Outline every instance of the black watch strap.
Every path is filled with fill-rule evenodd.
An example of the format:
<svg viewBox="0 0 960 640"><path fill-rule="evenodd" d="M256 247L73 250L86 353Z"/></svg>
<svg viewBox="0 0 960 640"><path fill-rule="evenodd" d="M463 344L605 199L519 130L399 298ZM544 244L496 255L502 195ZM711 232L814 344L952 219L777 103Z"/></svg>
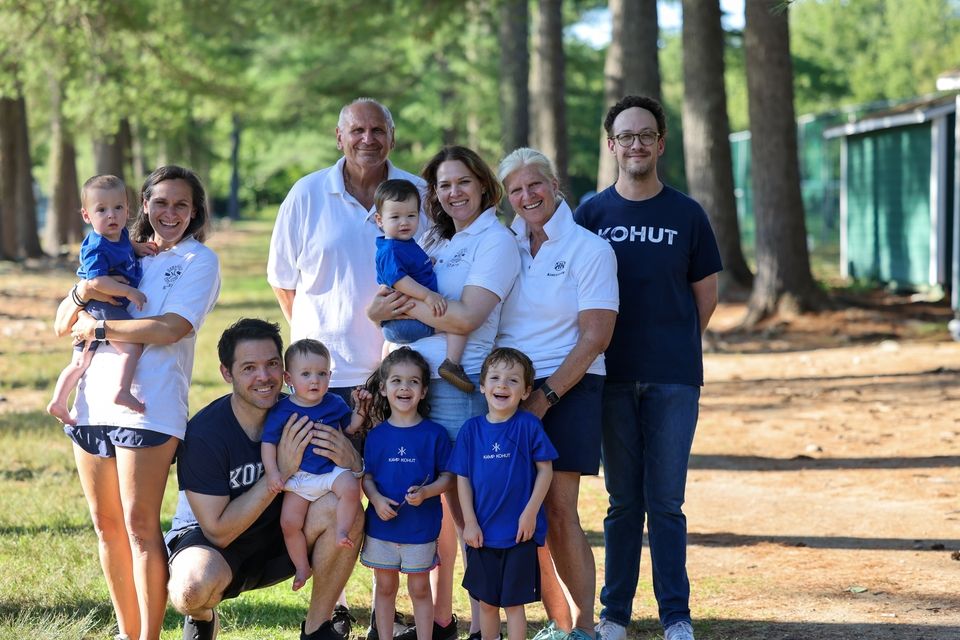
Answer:
<svg viewBox="0 0 960 640"><path fill-rule="evenodd" d="M95 340L100 341L106 340L104 321L100 319L97 323L95 328L94 335Z"/></svg>
<svg viewBox="0 0 960 640"><path fill-rule="evenodd" d="M540 387L544 394L550 406L557 404L560 400L560 397L545 381Z"/></svg>

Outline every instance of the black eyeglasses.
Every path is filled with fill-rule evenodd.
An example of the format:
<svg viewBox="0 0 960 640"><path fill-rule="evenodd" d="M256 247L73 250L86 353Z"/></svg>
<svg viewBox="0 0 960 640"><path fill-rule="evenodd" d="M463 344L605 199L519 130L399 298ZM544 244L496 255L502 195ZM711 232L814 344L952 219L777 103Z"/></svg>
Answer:
<svg viewBox="0 0 960 640"><path fill-rule="evenodd" d="M644 131L640 133L624 133L614 136L610 136L609 139L614 140L614 138L621 147L627 148L631 147L638 138L643 146L651 146L656 143L660 137L660 133L649 131Z"/></svg>

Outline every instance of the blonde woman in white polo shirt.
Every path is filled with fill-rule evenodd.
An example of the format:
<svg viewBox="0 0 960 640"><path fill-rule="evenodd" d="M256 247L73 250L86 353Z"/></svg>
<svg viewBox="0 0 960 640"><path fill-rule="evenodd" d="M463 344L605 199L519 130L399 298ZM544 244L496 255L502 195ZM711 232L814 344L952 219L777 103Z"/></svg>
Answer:
<svg viewBox="0 0 960 640"><path fill-rule="evenodd" d="M502 160L497 171L516 216L512 225L523 261L518 281L503 305L497 346L520 348L532 359L537 375L535 390L521 406L541 418L548 436L559 452L545 505L548 521L547 547L541 548L542 597L551 624L535 636L541 640L550 640L568 635L575 640L594 638L593 606L596 588L595 561L578 517L577 504L581 475L595 475L599 472L601 433L601 402L605 370L603 353L612 337L619 304L616 257L608 243L575 223L571 210L562 197L553 163L539 151L520 147ZM553 564L571 597L568 602L552 571Z"/></svg>
<svg viewBox="0 0 960 640"><path fill-rule="evenodd" d="M509 230L496 217L496 206L502 196L502 188L491 168L472 150L459 145L442 148L426 165L421 174L427 183L425 208L434 223L421 240L423 248L435 262L434 268L438 281L438 292L449 300L446 314L437 318L426 304L418 301L408 315L435 328L438 333L408 345L423 355L430 365L431 377L427 399L431 409L429 418L444 426L453 441L466 419L486 412L486 403L479 390L467 395L439 377L438 369L445 355L445 330L469 335L461 364L478 389L480 368L485 357L492 350L498 327L502 302L514 285L520 266L519 252ZM453 574L457 546L452 525L462 530L463 521L455 489L444 494L444 516L439 548L441 563L437 570L433 596L435 602L433 640L449 640L457 637L456 619L452 610ZM479 632L479 608L473 612L471 632ZM409 640L415 639L414 630L409 632Z"/></svg>
<svg viewBox="0 0 960 640"><path fill-rule="evenodd" d="M207 210L203 184L191 170L165 165L148 176L141 191L142 208L131 232L132 240L155 243L158 254L142 258L143 276L139 287L148 300L141 310L129 309L133 319L96 321L82 309L85 301L99 295L82 280L59 306L55 328L59 336L70 333L75 340L106 340L78 386L73 412L77 427L65 426L65 431L72 440L79 477L99 541L99 555L118 623L117 640L158 640L167 601L167 556L160 528L160 508L171 462L186 429L188 389L191 377L196 336L206 316L216 303L221 283L217 256L202 244L206 235ZM115 379L119 360L109 341L142 343L145 348L137 367L132 390L145 404L145 413L137 413L117 405L92 382L101 379Z"/></svg>

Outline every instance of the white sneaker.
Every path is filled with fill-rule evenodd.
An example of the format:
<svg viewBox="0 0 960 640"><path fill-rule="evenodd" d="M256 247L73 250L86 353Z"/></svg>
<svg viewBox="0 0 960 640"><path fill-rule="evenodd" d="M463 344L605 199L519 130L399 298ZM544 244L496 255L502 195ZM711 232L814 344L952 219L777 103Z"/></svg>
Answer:
<svg viewBox="0 0 960 640"><path fill-rule="evenodd" d="M626 631L626 627L604 618L601 618L595 629L597 640L626 640L627 636Z"/></svg>
<svg viewBox="0 0 960 640"><path fill-rule="evenodd" d="M681 621L672 624L664 630L664 640L694 640L694 636L693 629L690 623L685 621Z"/></svg>

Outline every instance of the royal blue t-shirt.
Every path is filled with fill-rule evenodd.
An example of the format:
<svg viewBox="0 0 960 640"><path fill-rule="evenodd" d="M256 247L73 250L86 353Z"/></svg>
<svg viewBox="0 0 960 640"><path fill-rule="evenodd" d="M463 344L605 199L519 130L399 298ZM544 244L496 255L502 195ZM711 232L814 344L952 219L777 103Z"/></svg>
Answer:
<svg viewBox="0 0 960 640"><path fill-rule="evenodd" d="M140 263L135 254L127 229L123 227L120 239L114 242L94 231L89 232L83 241L80 250L80 266L76 274L83 279L91 279L102 276L122 276L127 279L129 286L137 288L142 277L142 271Z"/></svg>
<svg viewBox="0 0 960 640"><path fill-rule="evenodd" d="M718 247L706 214L698 203L684 194L666 185L657 196L641 201L626 200L613 185L579 206L574 219L581 225L609 241L617 256L620 306L612 339L606 351L606 373L608 381L703 385L703 372L700 321L690 285L722 269Z"/></svg>
<svg viewBox="0 0 960 640"><path fill-rule="evenodd" d="M368 505L366 513L366 534L378 539L401 544L421 544L435 541L439 536L442 519L441 499L437 495L416 506L405 503L404 498L409 487L433 483L446 468L452 446L445 428L425 418L419 424L409 427L396 427L386 420L369 432L364 445L364 461L367 474L371 475L379 493L401 504L396 517L387 521L381 521L372 505Z"/></svg>
<svg viewBox="0 0 960 640"><path fill-rule="evenodd" d="M518 410L510 419L501 423L490 423L485 416L476 416L466 421L459 433L447 468L459 476L468 477L474 494L474 510L483 535L483 547L506 548L515 546L519 517L529 501L536 477L536 462L555 460L558 454L545 432L539 419L529 412ZM541 504L536 521L534 539L541 547L545 542L547 523Z"/></svg>
<svg viewBox="0 0 960 640"><path fill-rule="evenodd" d="M307 415L312 422L324 424L342 430L350 425L352 411L343 399L334 393L327 392L319 404L309 407L303 407L296 404L288 397L281 398L266 416L262 438L263 443L279 444L283 429L291 414L301 416ZM328 458L313 452L313 447L308 446L303 453L300 470L315 474L332 472L336 465Z"/></svg>
<svg viewBox="0 0 960 640"><path fill-rule="evenodd" d="M377 282L392 287L398 281L406 276L410 276L418 283L434 292L438 290L437 278L431 260L419 245L412 239L405 240L391 239L381 236L376 239L376 260Z"/></svg>
<svg viewBox="0 0 960 640"><path fill-rule="evenodd" d="M238 422L231 405L231 393L210 403L188 421L185 437L177 453L177 473L180 490L215 496L227 496L232 501L247 492L264 474L260 442L251 440ZM276 530L280 525L281 499L279 494L241 536L256 539L261 531ZM191 523L194 519L185 500L180 500L174 520L174 528Z"/></svg>

